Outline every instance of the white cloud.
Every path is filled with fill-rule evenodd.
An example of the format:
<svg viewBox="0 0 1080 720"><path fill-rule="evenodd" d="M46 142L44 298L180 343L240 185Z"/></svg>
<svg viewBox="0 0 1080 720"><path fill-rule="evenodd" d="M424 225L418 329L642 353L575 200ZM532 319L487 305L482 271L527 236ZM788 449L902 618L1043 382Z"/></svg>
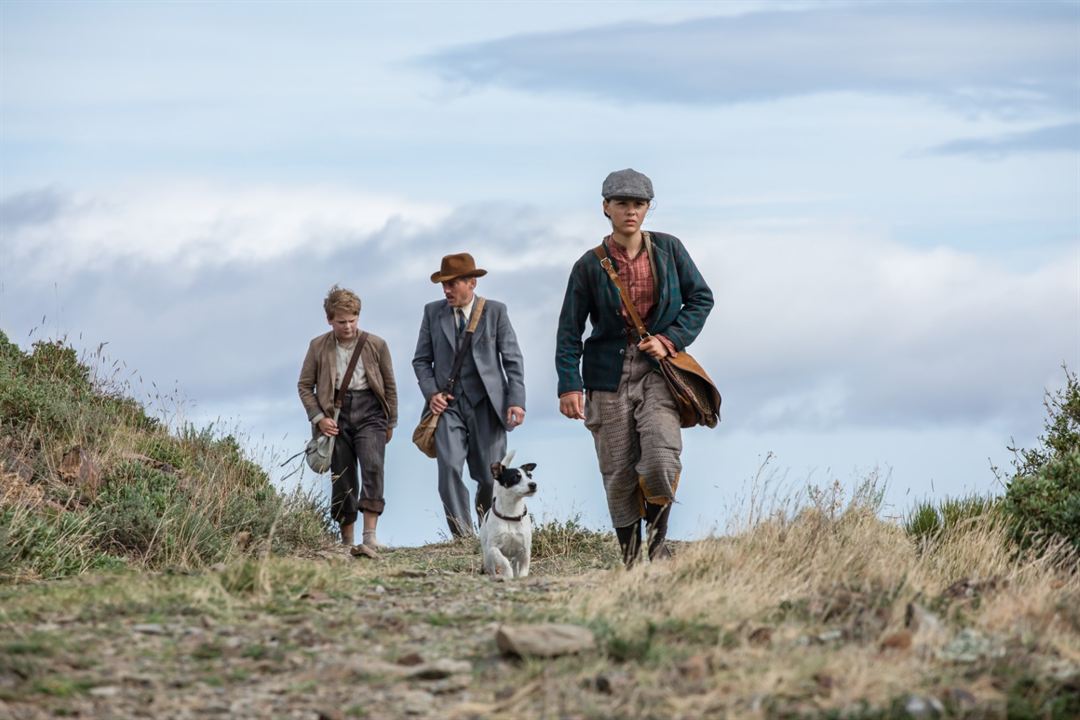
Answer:
<svg viewBox="0 0 1080 720"><path fill-rule="evenodd" d="M978 256L945 248L917 249L902 245L862 226L834 222L806 221L779 223L744 223L718 229L715 243L698 242L691 248L717 295L717 306L695 350L735 383L736 398L750 383L749 404L736 410L742 421L771 427L988 421L1022 413L1057 374L1060 362L1080 363L1080 279L1076 252L1032 270L1017 270Z"/></svg>
<svg viewBox="0 0 1080 720"><path fill-rule="evenodd" d="M410 202L396 197L316 185L292 187L278 185L230 186L191 182L121 187L101 191L65 194L53 191L54 212L43 214L31 208L25 218L9 217L14 213L6 213L0 231L13 260L53 279L77 272L106 270L118 262L165 264L185 270L236 263L266 262L301 250L310 255L324 256L346 245L355 244L396 222L398 232L407 233L410 223L429 224L446 214L447 209L433 203Z"/></svg>

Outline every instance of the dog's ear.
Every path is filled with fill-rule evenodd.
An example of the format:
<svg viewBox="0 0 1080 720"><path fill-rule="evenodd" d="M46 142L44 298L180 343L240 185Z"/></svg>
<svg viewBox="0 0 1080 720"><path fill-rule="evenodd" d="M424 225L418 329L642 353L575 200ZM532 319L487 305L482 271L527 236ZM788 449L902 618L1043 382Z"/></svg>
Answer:
<svg viewBox="0 0 1080 720"><path fill-rule="evenodd" d="M520 469L524 472L531 477L531 472L537 467L536 463L528 463L521 466Z"/></svg>
<svg viewBox="0 0 1080 720"><path fill-rule="evenodd" d="M501 475L504 469L503 465L499 462L496 462L491 465L491 470L493 479L497 480Z"/></svg>

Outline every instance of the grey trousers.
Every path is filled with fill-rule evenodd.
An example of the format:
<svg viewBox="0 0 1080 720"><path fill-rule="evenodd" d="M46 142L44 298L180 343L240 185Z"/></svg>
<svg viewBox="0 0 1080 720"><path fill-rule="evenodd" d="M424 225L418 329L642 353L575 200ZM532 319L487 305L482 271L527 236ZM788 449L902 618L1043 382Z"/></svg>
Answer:
<svg viewBox="0 0 1080 720"><path fill-rule="evenodd" d="M466 536L474 533L469 492L462 479L463 465L467 462L470 476L477 484L475 503L480 516L490 508L494 482L490 466L504 457L506 449L506 431L487 397L473 406L461 395L443 412L436 429L435 438L438 472L438 488L450 532L455 536Z"/></svg>
<svg viewBox="0 0 1080 720"><path fill-rule="evenodd" d="M681 430L677 408L664 379L653 367L646 354L629 344L625 350L622 374L617 392L588 391L585 425L592 432L613 526L617 528L632 525L645 516L645 501L657 505L669 505L674 499L681 470Z"/></svg>
<svg viewBox="0 0 1080 720"><path fill-rule="evenodd" d="M338 418L339 433L334 443L331 464L332 489L331 502L331 515L333 520L343 525L354 524L359 511L381 514L384 509L384 462L387 427L387 418L382 405L373 390L346 391L341 411ZM357 464L361 472L358 477Z"/></svg>

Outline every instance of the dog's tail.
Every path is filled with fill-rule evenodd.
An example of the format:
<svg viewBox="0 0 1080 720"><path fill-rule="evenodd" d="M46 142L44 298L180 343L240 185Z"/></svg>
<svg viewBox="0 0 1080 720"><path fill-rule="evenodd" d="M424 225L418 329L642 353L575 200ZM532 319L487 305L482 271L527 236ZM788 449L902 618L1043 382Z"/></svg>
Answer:
<svg viewBox="0 0 1080 720"><path fill-rule="evenodd" d="M500 463L504 468L509 467L511 463L516 452L515 450L509 450L505 456Z"/></svg>

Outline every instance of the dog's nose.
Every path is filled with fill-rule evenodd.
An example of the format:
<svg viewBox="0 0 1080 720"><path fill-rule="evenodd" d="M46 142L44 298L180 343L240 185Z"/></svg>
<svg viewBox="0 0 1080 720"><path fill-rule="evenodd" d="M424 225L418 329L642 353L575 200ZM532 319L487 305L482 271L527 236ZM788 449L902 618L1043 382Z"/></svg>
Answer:
<svg viewBox="0 0 1080 720"><path fill-rule="evenodd" d="M529 482L528 485L528 489L531 491L535 491L537 487L536 483L534 482Z"/></svg>

